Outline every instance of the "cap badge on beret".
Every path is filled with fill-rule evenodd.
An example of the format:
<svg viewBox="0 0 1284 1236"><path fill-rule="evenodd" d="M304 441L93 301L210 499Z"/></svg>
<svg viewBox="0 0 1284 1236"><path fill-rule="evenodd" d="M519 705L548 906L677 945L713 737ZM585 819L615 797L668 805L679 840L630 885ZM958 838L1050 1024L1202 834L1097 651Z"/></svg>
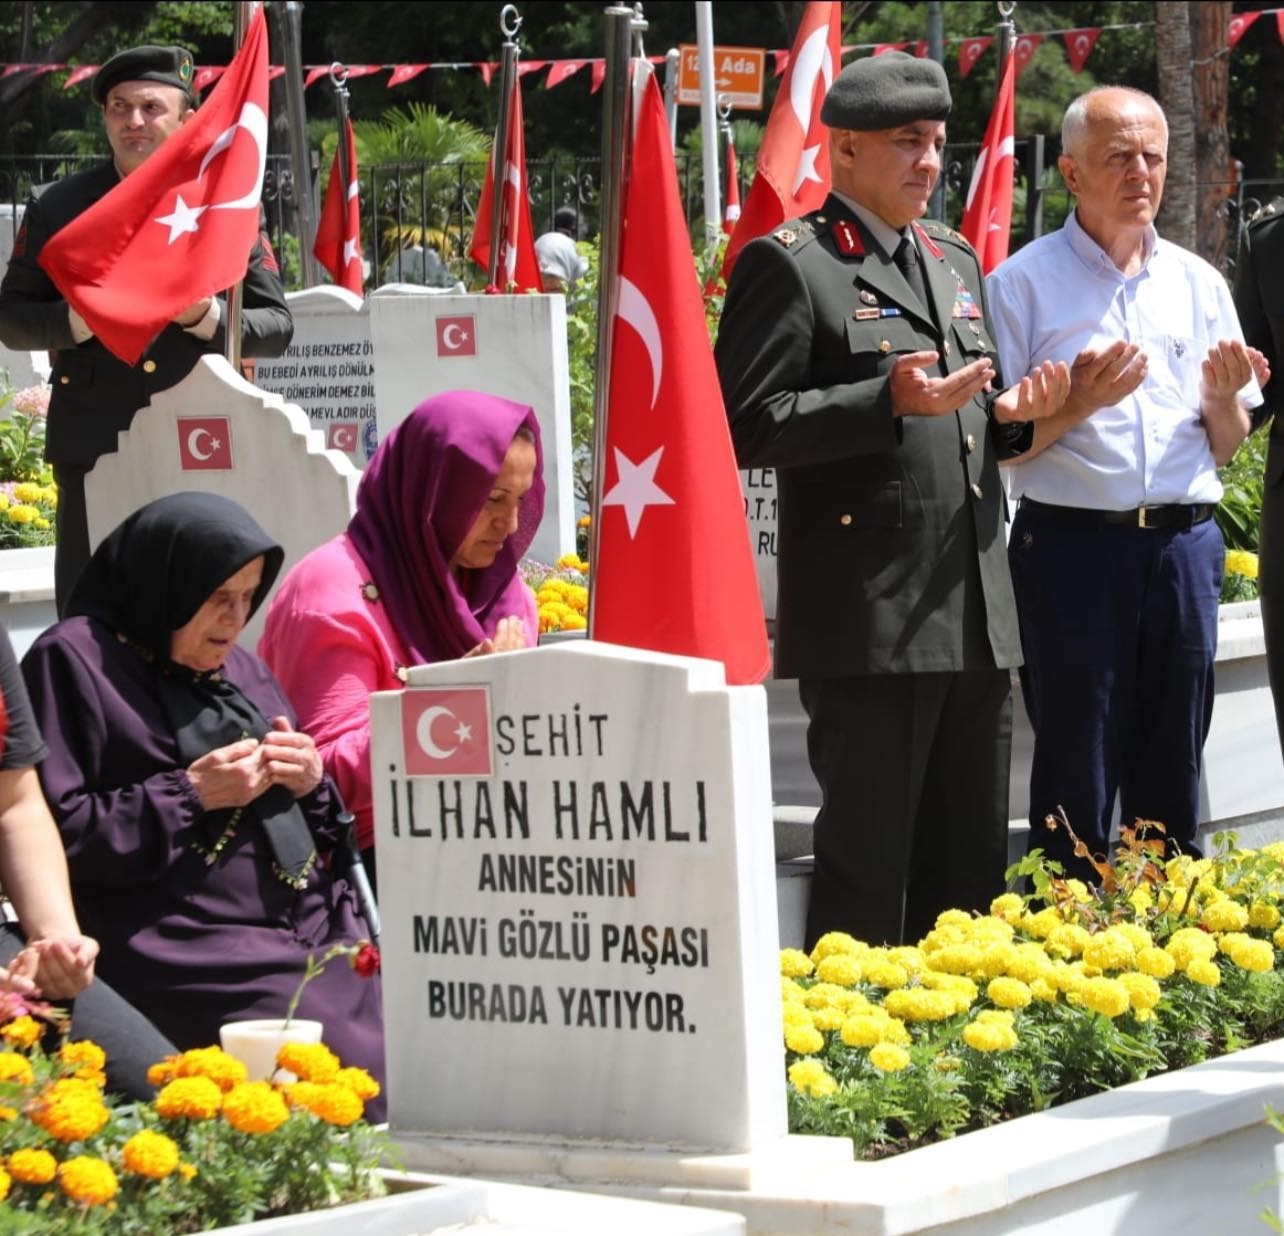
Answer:
<svg viewBox="0 0 1284 1236"><path fill-rule="evenodd" d="M178 46L157 46L147 45L124 50L112 57L100 68L93 81L91 92L94 101L100 105L105 103L107 94L114 86L127 81L148 81L176 87L191 97L194 74L193 58L186 48Z"/></svg>

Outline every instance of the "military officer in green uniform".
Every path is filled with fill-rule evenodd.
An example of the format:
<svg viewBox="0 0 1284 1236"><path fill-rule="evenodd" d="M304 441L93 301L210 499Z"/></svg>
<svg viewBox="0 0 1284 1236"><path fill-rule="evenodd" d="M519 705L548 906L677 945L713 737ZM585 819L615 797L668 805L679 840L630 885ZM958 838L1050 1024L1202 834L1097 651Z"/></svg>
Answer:
<svg viewBox="0 0 1284 1236"><path fill-rule="evenodd" d="M221 297L199 299L160 332L136 365L127 365L108 350L67 302L39 264L40 252L48 239L111 192L194 117L193 58L183 47L140 46L117 53L97 71L91 97L101 107L112 158L32 192L0 290L0 342L15 350L49 350L53 361L45 454L59 487L55 580L57 611L63 613L73 587L90 554L84 487L84 476L102 454L116 450L118 435L155 393L181 381L204 355L224 351L227 318ZM241 318L242 356L279 357L290 344L293 327L275 256L264 232L247 255Z"/></svg>
<svg viewBox="0 0 1284 1236"><path fill-rule="evenodd" d="M1005 868L1011 717L1010 671L1021 658L1005 545L1005 499L997 461L1029 449L1032 419L1055 412L1070 387L1067 366L1047 364L1000 395L978 258L958 234L934 222L919 223L939 174L950 95L939 63L894 53L853 62L835 79L821 111L829 133L833 191L821 209L745 246L730 280L715 354L739 465L776 468L779 496L775 675L798 678L809 723L807 752L824 796L814 833L815 865L806 931L808 948L826 931L843 930L874 944L917 940L945 907L984 909L1001 888Z"/></svg>
<svg viewBox="0 0 1284 1236"><path fill-rule="evenodd" d="M1271 419L1260 525L1260 596L1268 667L1282 749L1284 745L1284 425L1279 414L1284 412L1284 379L1279 375L1284 362L1284 196L1265 205L1245 228L1236 264L1234 300L1246 343L1262 352L1274 376L1261 384L1265 402L1253 414L1254 429Z"/></svg>

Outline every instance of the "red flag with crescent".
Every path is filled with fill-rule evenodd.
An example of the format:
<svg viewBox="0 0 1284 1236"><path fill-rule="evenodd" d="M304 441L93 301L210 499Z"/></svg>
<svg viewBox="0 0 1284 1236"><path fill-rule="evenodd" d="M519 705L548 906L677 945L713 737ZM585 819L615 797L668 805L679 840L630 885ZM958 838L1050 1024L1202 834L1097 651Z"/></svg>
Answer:
<svg viewBox="0 0 1284 1236"><path fill-rule="evenodd" d="M503 154L503 176L500 194L502 221L500 228L500 258L495 291L511 292L542 291L542 284L534 244L524 150L524 127L519 77L513 84L509 107L509 120L506 138L508 148ZM498 153L492 148L491 158L478 207L470 255L479 266L488 271L490 264L490 238L495 203L493 170Z"/></svg>
<svg viewBox="0 0 1284 1236"><path fill-rule="evenodd" d="M257 239L268 127L267 36L263 8L256 8L243 45L202 106L141 165L88 210L58 231L43 248L38 261L61 292L112 354L133 365L161 329L195 303L229 288L244 277L252 247Z"/></svg>
<svg viewBox="0 0 1284 1236"><path fill-rule="evenodd" d="M635 61L634 142L622 226L619 304L613 332L603 486L592 604L594 637L629 646L723 661L729 683L760 682L769 667L769 651L742 494L708 334L662 100L649 65ZM663 599L657 601L656 582L663 580Z"/></svg>
<svg viewBox="0 0 1284 1236"><path fill-rule="evenodd" d="M728 130L726 145L727 158L725 200L723 231L728 235L732 233L741 213L738 176L738 167L733 138Z"/></svg>
<svg viewBox="0 0 1284 1236"><path fill-rule="evenodd" d="M1068 61L1073 72L1077 74L1081 71L1097 40L1101 33L1101 28L1090 27L1068 30L1062 33Z"/></svg>
<svg viewBox="0 0 1284 1236"><path fill-rule="evenodd" d="M351 121L345 118L343 138L347 150L348 184L344 186L339 151L337 146L317 229L313 252L317 259L330 274L335 283L360 296L363 289L363 273L360 234L360 204L355 141Z"/></svg>
<svg viewBox="0 0 1284 1236"><path fill-rule="evenodd" d="M827 90L840 69L840 42L841 4L827 0L809 0L792 46L787 67L768 120L757 159L757 170L735 230L729 241L721 275L728 280L739 252L746 243L773 230L782 222L820 207L830 192L828 129L820 120L820 110Z"/></svg>
<svg viewBox="0 0 1284 1236"><path fill-rule="evenodd" d="M969 188L960 231L976 249L984 273L988 274L1007 257L1008 252L1013 199L1015 80L1019 70L1016 55L1010 55L1004 66L994 106L985 134Z"/></svg>

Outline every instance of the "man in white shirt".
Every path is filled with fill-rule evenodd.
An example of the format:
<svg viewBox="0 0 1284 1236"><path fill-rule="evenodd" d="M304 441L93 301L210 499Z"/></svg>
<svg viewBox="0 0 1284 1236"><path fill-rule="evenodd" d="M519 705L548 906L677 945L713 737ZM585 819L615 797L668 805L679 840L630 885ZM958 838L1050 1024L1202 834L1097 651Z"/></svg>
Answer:
<svg viewBox="0 0 1284 1236"><path fill-rule="evenodd" d="M1116 792L1125 825L1140 819L1162 822L1169 850L1195 851L1201 754L1210 724L1223 544L1212 514L1223 491L1216 472L1250 431L1249 408L1261 402L1253 371L1264 359L1244 344L1228 289L1220 273L1194 255L1158 238L1153 224L1166 173L1167 125L1158 103L1138 90L1106 86L1078 98L1064 116L1059 167L1077 205L1062 229L1029 244L996 270L986 283L1003 372L1014 377L1049 359L1071 364L1071 393L1058 413L1035 424L1033 448L1012 461L1012 494L1021 500L1008 545L1025 661L1020 677L1035 739L1030 791L1031 849L1040 848L1070 875L1099 880L1094 864L1078 855L1065 827L1047 829L1046 817L1062 813L1093 855L1106 857Z"/></svg>
<svg viewBox="0 0 1284 1236"><path fill-rule="evenodd" d="M560 207L554 213L554 230L538 237L534 243L544 292L566 292L588 271L588 262L578 251L575 241L577 218L575 210L570 207Z"/></svg>

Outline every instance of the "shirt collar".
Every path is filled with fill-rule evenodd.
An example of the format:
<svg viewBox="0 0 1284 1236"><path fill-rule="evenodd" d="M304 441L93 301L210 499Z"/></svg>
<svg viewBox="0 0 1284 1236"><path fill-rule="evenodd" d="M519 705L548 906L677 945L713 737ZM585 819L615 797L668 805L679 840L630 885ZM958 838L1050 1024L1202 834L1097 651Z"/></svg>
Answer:
<svg viewBox="0 0 1284 1236"><path fill-rule="evenodd" d="M893 258L902 238L912 237L909 228L899 230L894 228L873 211L837 190L831 190L834 196L846 206L858 219L888 256Z"/></svg>
<svg viewBox="0 0 1284 1236"><path fill-rule="evenodd" d="M1065 234L1072 250L1089 270L1111 272L1117 279L1133 278L1137 275L1125 276L1110 256L1084 229L1078 221L1076 209L1067 216L1064 225ZM1157 234L1153 224L1147 226L1143 234L1143 260L1141 269L1137 274L1144 272L1154 252Z"/></svg>

